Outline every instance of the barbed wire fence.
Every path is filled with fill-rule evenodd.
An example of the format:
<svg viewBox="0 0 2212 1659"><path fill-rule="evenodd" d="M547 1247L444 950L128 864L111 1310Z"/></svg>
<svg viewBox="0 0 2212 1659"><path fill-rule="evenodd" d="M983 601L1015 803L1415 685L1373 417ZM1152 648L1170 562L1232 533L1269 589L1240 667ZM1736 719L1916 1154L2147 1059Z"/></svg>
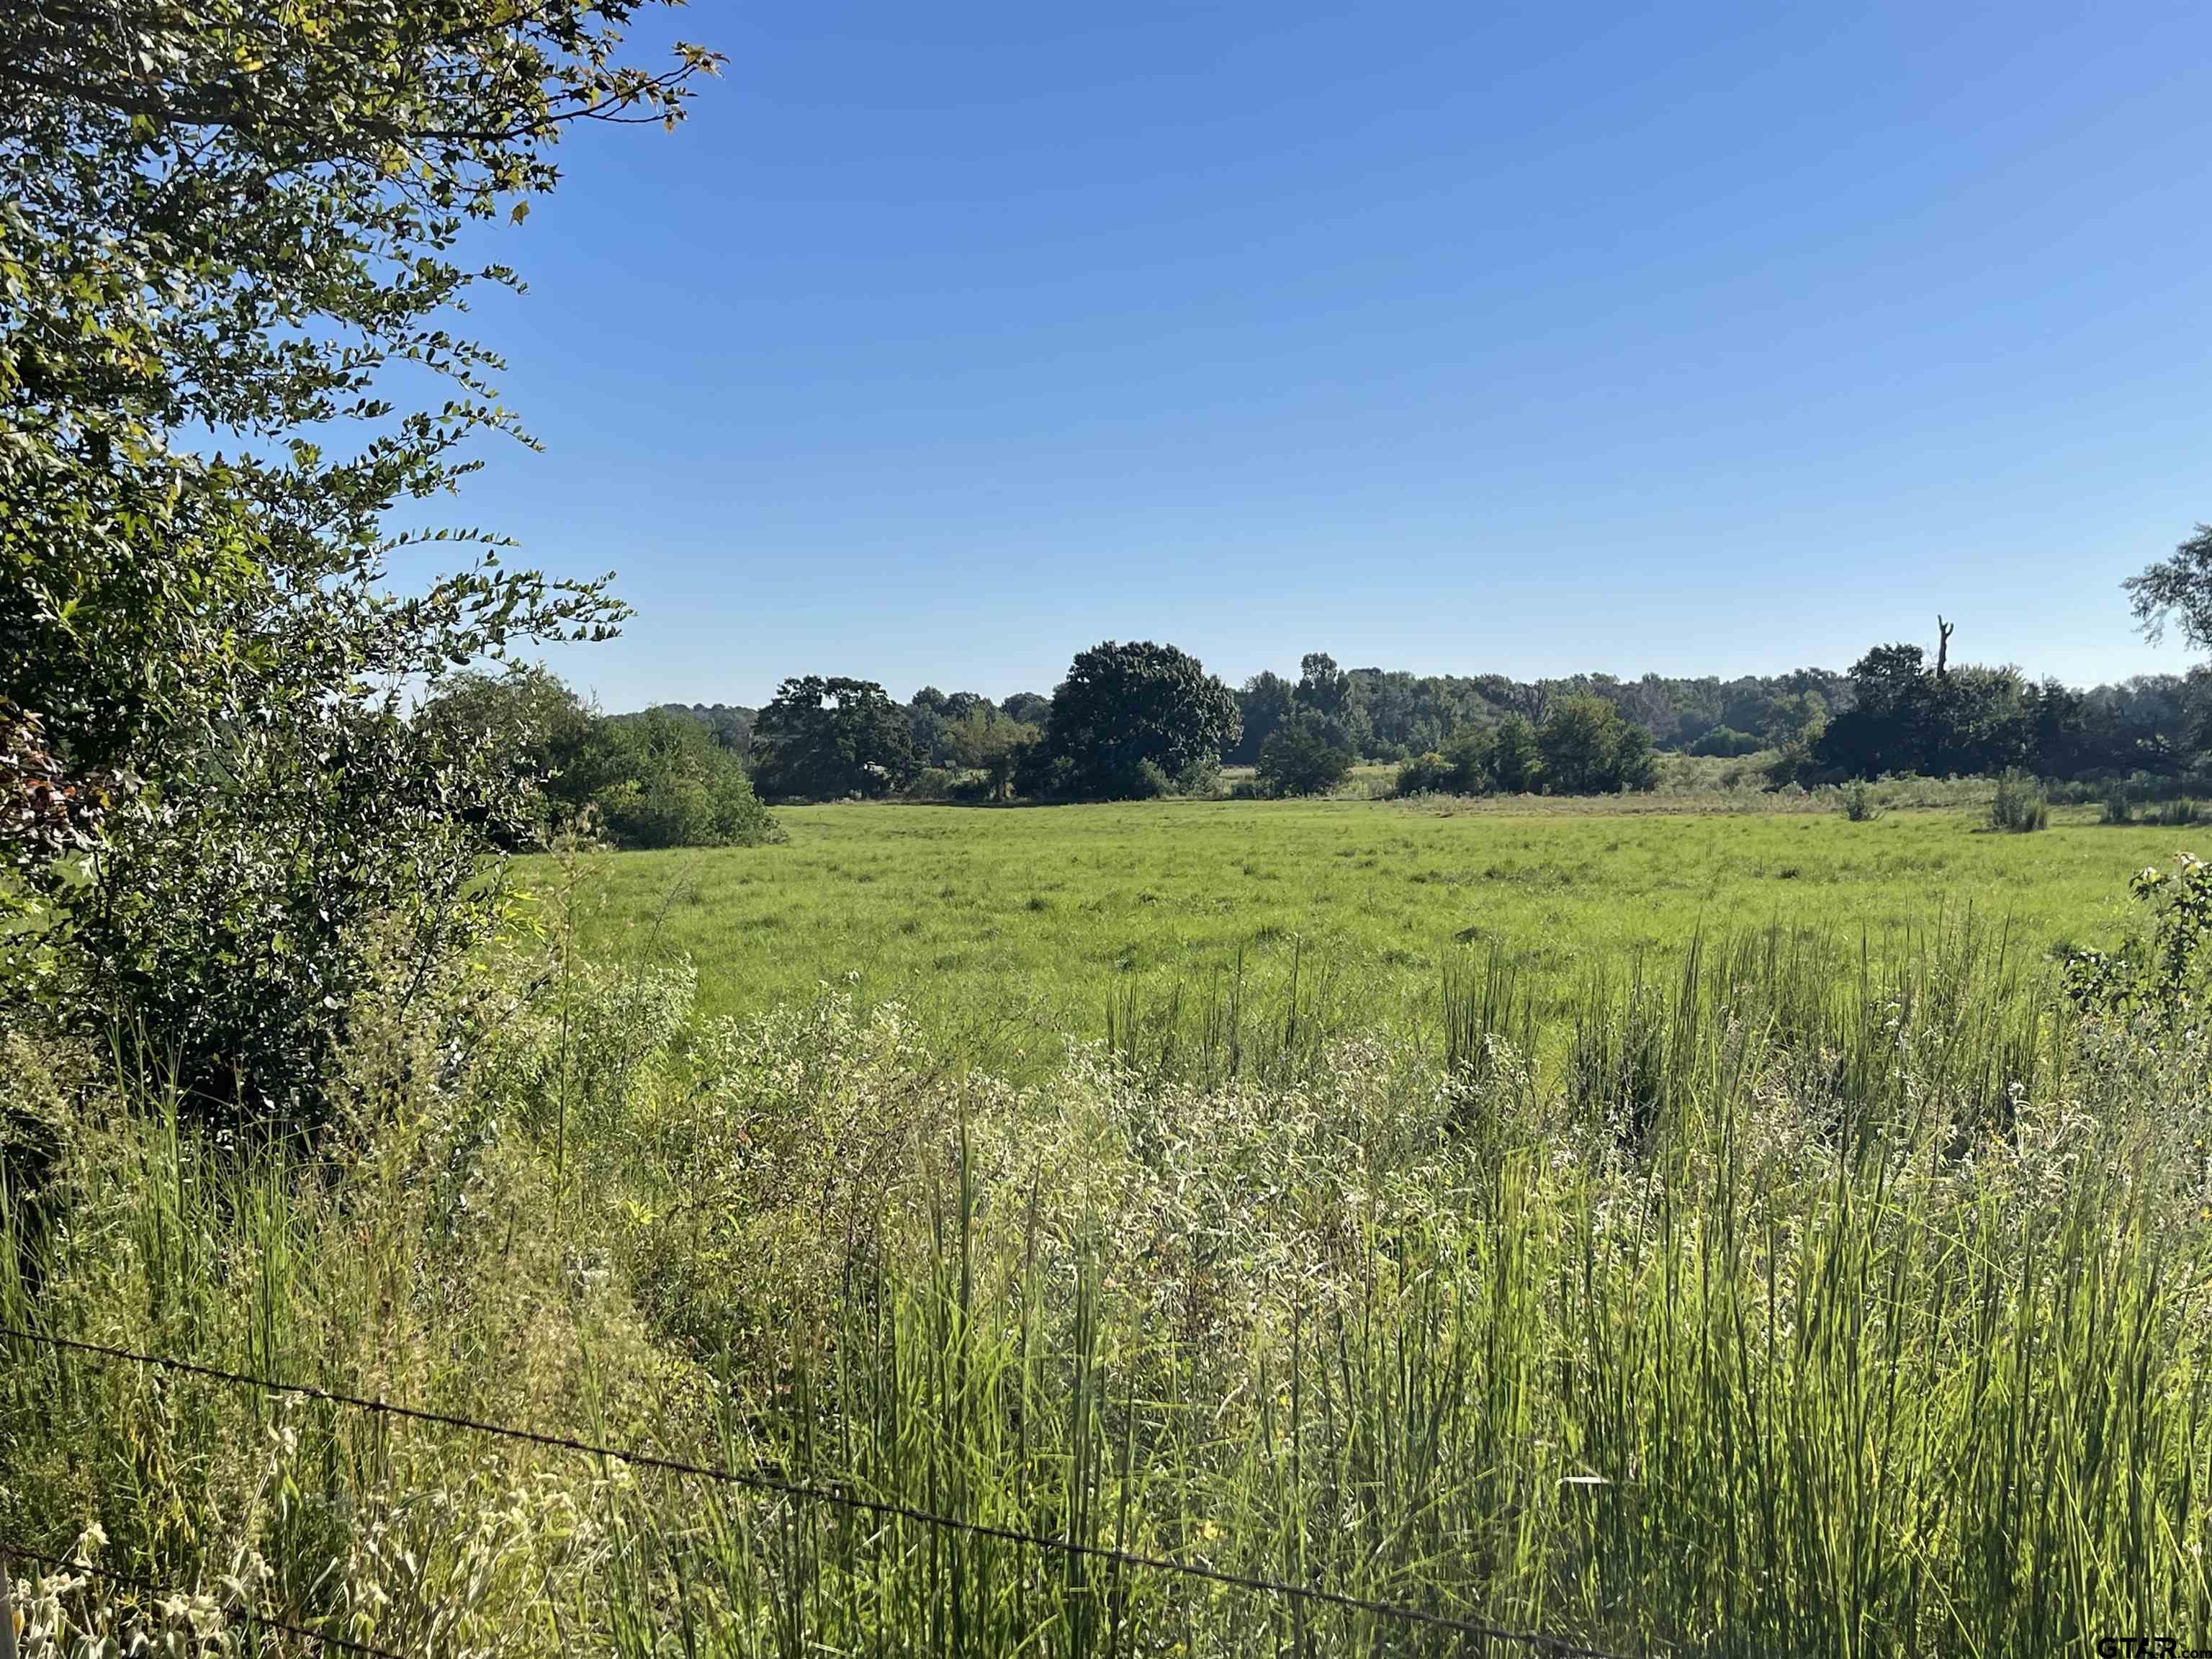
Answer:
<svg viewBox="0 0 2212 1659"><path fill-rule="evenodd" d="M306 1383L289 1382L176 1358L0 1324L0 1337L56 1351L325 1404L382 1419L432 1425L776 1496L790 1501L842 1509L1108 1565L1176 1576L1265 1596L1455 1634L1483 1645L1502 1644L1556 1659L1629 1659L1626 1656L1540 1630L1519 1629L1477 1619L1357 1595L1317 1584L1301 1583L939 1513L836 1486L791 1479L780 1473L738 1469L455 1414ZM176 1594L175 1587L36 1551L0 1534L0 1611L5 1611L7 1559L19 1559L161 1595ZM388 1659L405 1656L356 1639L331 1635L246 1609L223 1610L227 1620L258 1625L320 1644L326 1649ZM0 1632L0 1659L14 1659L11 1627Z"/></svg>

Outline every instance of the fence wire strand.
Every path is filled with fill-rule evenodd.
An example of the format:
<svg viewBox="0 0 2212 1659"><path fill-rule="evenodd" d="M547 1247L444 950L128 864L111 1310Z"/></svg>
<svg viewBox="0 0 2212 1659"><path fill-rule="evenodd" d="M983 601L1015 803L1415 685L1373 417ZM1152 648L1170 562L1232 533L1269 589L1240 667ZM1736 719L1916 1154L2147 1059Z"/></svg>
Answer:
<svg viewBox="0 0 2212 1659"><path fill-rule="evenodd" d="M1514 1629L1470 1618L1358 1596L1324 1587L1275 1580L1164 1556L1156 1556L935 1513L893 1500L867 1497L848 1489L714 1465L478 1419L304 1383L286 1382L171 1357L0 1325L0 1337L269 1393L313 1400L377 1416L448 1428L756 1491L798 1501L824 1504L1074 1558L1184 1577L1227 1587L1449 1632L1488 1642L1516 1644L1559 1659L1626 1659L1624 1656L1540 1631ZM319 1638L338 1646L343 1638Z"/></svg>

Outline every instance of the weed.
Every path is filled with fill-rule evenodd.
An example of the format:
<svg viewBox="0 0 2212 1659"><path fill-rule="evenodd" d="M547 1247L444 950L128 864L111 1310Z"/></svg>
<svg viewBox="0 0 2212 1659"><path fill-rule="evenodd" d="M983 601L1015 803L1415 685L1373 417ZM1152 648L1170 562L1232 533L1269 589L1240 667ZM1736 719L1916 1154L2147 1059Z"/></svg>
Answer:
<svg viewBox="0 0 2212 1659"><path fill-rule="evenodd" d="M2039 831L2048 826L2049 800L2041 783L2032 775L2016 768L2008 769L1998 778L1990 812L1990 827L2009 834Z"/></svg>
<svg viewBox="0 0 2212 1659"><path fill-rule="evenodd" d="M1841 787L1839 799L1840 811L1850 823L1870 823L1881 816L1882 809L1872 785L1863 779L1851 779Z"/></svg>

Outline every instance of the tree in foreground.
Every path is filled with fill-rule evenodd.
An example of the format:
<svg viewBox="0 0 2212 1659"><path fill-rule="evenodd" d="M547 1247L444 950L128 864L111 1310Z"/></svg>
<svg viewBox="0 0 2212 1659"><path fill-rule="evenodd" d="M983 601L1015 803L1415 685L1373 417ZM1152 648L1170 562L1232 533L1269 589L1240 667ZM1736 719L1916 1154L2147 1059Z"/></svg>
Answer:
<svg viewBox="0 0 2212 1659"><path fill-rule="evenodd" d="M1338 722L1303 709L1276 726L1262 744L1256 769L1257 780L1267 793L1279 797L1325 794L1340 786L1351 771L1355 759L1351 742Z"/></svg>
<svg viewBox="0 0 2212 1659"><path fill-rule="evenodd" d="M618 63L618 42L640 0L428 0L337 7L210 0L25 0L0 15L0 696L38 725L60 790L97 780L112 795L95 846L52 858L6 828L10 906L37 905L40 926L0 941L0 984L67 1022L117 1025L175 1067L189 1103L220 1115L293 1118L313 1108L325 1057L356 1005L391 984L400 997L483 936L497 894L478 878L486 829L513 807L494 760L410 726L402 690L532 641L605 638L623 614L602 582L560 582L505 564L501 538L477 532L387 532L386 519L458 483L472 437L518 431L489 382L497 358L450 331L446 319L474 283L513 283L505 268L469 269L456 252L468 221L517 218L556 182L555 143L576 122L674 122L708 55L686 46L662 74ZM470 567L410 595L386 575L393 549L434 538L475 549ZM385 383L421 388L428 375L450 389L428 406L403 407Z"/></svg>
<svg viewBox="0 0 2212 1659"><path fill-rule="evenodd" d="M1042 774L1034 780L1037 792L1091 799L1139 799L1179 786L1218 762L1236 742L1240 730L1236 696L1195 659L1171 645L1109 641L1078 654L1054 694L1041 756Z"/></svg>

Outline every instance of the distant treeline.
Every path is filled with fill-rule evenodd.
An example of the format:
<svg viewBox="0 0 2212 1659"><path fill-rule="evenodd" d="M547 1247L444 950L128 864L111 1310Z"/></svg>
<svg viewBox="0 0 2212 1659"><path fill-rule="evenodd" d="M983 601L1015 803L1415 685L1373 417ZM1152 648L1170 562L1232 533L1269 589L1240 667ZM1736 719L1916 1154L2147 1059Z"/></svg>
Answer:
<svg viewBox="0 0 2212 1659"><path fill-rule="evenodd" d="M1812 667L1772 677L1675 678L1650 674L1632 681L1600 673L1530 683L1501 676L1422 675L1371 667L1340 670L1326 653L1308 653L1296 678L1263 671L1231 692L1237 707L1240 736L1219 758L1226 765L1255 765L1267 737L1292 712L1304 707L1335 720L1358 758L1393 763L1443 748L1468 726L1494 726L1510 714L1539 724L1554 702L1567 696L1598 696L1649 733L1656 750L1745 755L1768 745L1764 734L1801 712L1790 700L1812 694L1828 709L1850 704L1850 676ZM907 716L915 757L924 766L962 765L952 729L977 711L1043 729L1054 702L1051 695L1024 690L995 703L983 694L924 686L900 707ZM757 709L739 705L671 702L660 707L701 721L727 747L749 754Z"/></svg>
<svg viewBox="0 0 2212 1659"><path fill-rule="evenodd" d="M776 833L765 802L888 798L974 801L1117 799L1222 793L1224 765L1252 768L1231 789L1279 797L1328 793L1360 761L1396 763L1400 793L1608 793L1652 788L1665 753L1745 757L1753 778L1778 787L1893 775L1972 775L2020 770L2052 780L2124 781L2133 793L2155 793L2160 781L2196 787L2212 734L2212 672L2147 677L2083 690L2001 668L1949 662L1947 623L1933 660L1916 644L1875 647L1844 674L1815 668L1732 679L1591 675L1540 682L1341 668L1325 653L1307 653L1296 678L1263 672L1232 690L1173 645L1108 641L1079 654L1051 696L1027 691L1002 699L927 686L899 703L878 683L848 677L793 676L765 707L675 703L632 714L603 715L540 667L451 678L425 705L417 723L504 752L536 805L535 818L500 832L519 842L575 825L630 848L754 842Z"/></svg>
<svg viewBox="0 0 2212 1659"><path fill-rule="evenodd" d="M787 681L766 711L725 704L663 705L706 727L717 744L745 760L763 794L793 799L899 793L1057 795L1101 785L1126 796L1204 786L1209 765L1254 766L1300 793L1341 776L1321 749L1354 761L1405 763L1408 787L1584 793L1648 785L1648 755L1765 756L1768 779L1778 786L1897 774L1985 775L2016 767L2052 779L2179 778L2194 772L2212 741L2212 673L2143 676L2084 690L2007 668L1949 662L1948 627L1934 664L1917 644L1880 645L1844 673L1814 666L1771 676L1620 678L1602 673L1541 681L1340 667L1325 653L1307 653L1296 677L1261 672L1208 708L1185 707L1183 742L1171 744L1133 690L1126 720L1099 709L1087 675L1076 677L1087 701L1053 732L1060 696L1024 691L997 702L980 693L925 687L899 704L876 682L809 677ZM1172 653L1194 687L1221 684L1174 647L1109 645L1088 653ZM1622 729L1591 719L1587 703L1609 708ZM1080 750L1085 744L1118 750L1095 765ZM1224 732L1217 754L1201 753L1204 738Z"/></svg>

